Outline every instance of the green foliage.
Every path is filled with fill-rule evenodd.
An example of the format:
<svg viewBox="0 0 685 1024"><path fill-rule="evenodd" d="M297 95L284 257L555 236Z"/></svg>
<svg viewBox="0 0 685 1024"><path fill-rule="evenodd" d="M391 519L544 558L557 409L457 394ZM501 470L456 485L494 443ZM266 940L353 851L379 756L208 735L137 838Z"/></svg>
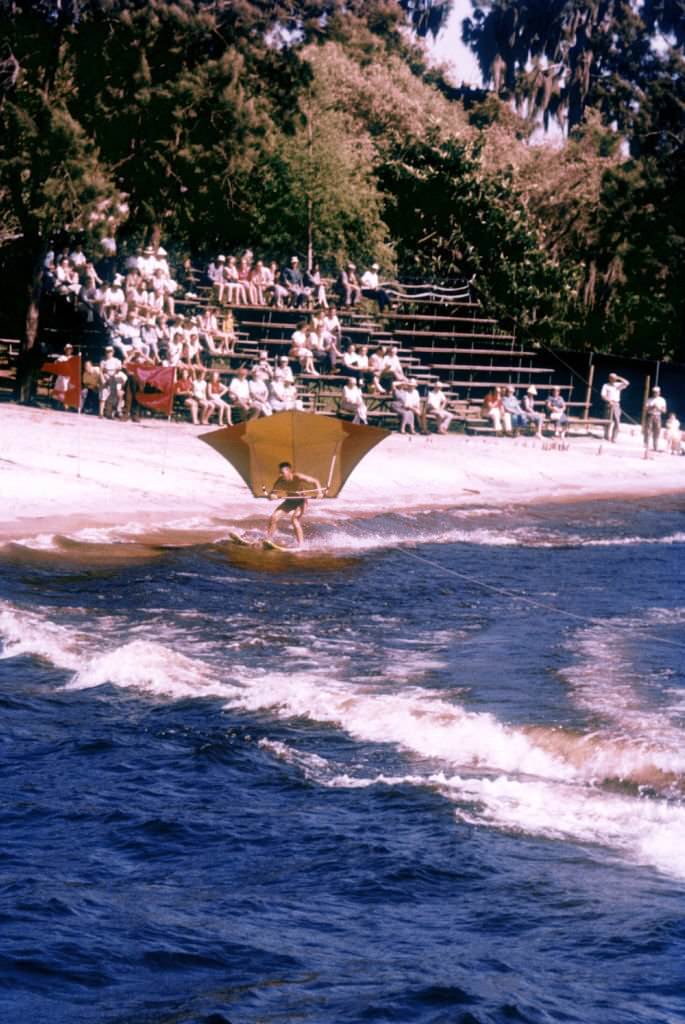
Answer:
<svg viewBox="0 0 685 1024"><path fill-rule="evenodd" d="M395 215L389 221L394 234L401 232L399 256L402 269L409 274L443 278L463 275L473 279L488 309L495 314L511 316L528 333L547 340L559 339L568 327L567 315L573 302L573 282L544 251L534 231L529 227L523 206L506 175L485 175L477 154L458 142L416 142L387 167L387 185L395 197Z"/></svg>

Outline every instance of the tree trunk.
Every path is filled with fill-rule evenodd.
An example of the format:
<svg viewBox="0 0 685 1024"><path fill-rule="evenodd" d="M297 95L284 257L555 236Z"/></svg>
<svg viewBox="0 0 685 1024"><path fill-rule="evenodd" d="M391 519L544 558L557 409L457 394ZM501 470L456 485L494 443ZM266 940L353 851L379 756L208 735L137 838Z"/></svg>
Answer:
<svg viewBox="0 0 685 1024"><path fill-rule="evenodd" d="M47 252L46 246L40 242L34 249L35 255L33 259L24 333L16 370L15 397L18 402L29 403L34 395L36 377L44 358L38 343L38 337L40 322L40 312L45 256Z"/></svg>

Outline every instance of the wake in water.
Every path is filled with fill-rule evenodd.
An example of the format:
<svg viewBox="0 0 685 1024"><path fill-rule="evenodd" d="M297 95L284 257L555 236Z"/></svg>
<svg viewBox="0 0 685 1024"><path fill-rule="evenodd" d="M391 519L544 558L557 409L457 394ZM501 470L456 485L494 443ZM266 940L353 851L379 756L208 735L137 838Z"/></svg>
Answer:
<svg viewBox="0 0 685 1024"><path fill-rule="evenodd" d="M250 616L236 617L230 637L215 638L201 629L202 617L185 613L183 629L163 615L152 624L131 629L126 616L92 618L85 629L56 622L53 610L27 611L6 601L0 607L2 658L35 657L65 671L65 688L83 690L109 684L160 700L219 699L230 712L266 716L284 722L325 723L360 743L394 747L396 772L389 776L367 773L362 762L355 771L290 746L272 746L273 756L299 766L307 778L326 786L410 785L430 787L454 804L457 817L474 825L601 846L679 877L685 877L685 811L680 800L685 780L685 758L682 725L666 708L650 708L635 683L639 670L631 671L629 643L619 661L612 641L614 674L596 671L609 660L602 646L615 636L615 622L580 630L565 645L576 661L562 673L576 704L596 718L590 731L529 721L512 725L491 712L470 710L468 677L444 679L448 667L442 652L451 644L467 641L470 632L437 630L387 652L383 661L371 663L373 642L347 637L342 648L337 634L326 641L305 627L275 645ZM674 623L674 616L655 607L644 620L651 630ZM265 656L255 663L250 657L261 642ZM378 628L387 633L391 620L381 615ZM273 670L286 656L290 670Z"/></svg>

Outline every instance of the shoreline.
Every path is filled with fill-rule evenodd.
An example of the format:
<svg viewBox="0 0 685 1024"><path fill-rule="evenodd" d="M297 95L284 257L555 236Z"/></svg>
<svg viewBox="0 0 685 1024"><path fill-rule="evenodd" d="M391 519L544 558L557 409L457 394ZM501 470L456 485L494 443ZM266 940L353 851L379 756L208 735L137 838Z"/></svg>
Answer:
<svg viewBox="0 0 685 1024"><path fill-rule="evenodd" d="M266 517L273 505L252 496L231 465L196 437L217 427L171 424L159 419L144 419L140 424L105 420L54 410L3 403L0 407L0 544L46 535L67 534L88 530L130 529L132 541L142 531L197 532ZM358 465L339 498L312 504L314 518L365 517L391 512L477 507L510 507L590 501L636 499L685 493L685 460L662 452L645 458L642 437L637 428L626 426L615 446L591 436L570 438L568 451L549 448L532 438L474 437L458 434L407 437L392 433Z"/></svg>

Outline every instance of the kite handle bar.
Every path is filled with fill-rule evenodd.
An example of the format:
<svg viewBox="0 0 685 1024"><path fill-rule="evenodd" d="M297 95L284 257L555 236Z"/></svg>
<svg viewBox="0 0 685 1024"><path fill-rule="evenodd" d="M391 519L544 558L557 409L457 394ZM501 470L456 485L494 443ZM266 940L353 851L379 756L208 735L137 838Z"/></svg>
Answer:
<svg viewBox="0 0 685 1024"><path fill-rule="evenodd" d="M324 486L319 489L311 489L299 491L293 494L283 495L278 496L272 499L269 498L271 492L269 491L263 485L262 489L263 495L270 500L282 500L290 498L294 499L303 497L315 496L321 494L322 497L325 496L328 490L328 486Z"/></svg>

